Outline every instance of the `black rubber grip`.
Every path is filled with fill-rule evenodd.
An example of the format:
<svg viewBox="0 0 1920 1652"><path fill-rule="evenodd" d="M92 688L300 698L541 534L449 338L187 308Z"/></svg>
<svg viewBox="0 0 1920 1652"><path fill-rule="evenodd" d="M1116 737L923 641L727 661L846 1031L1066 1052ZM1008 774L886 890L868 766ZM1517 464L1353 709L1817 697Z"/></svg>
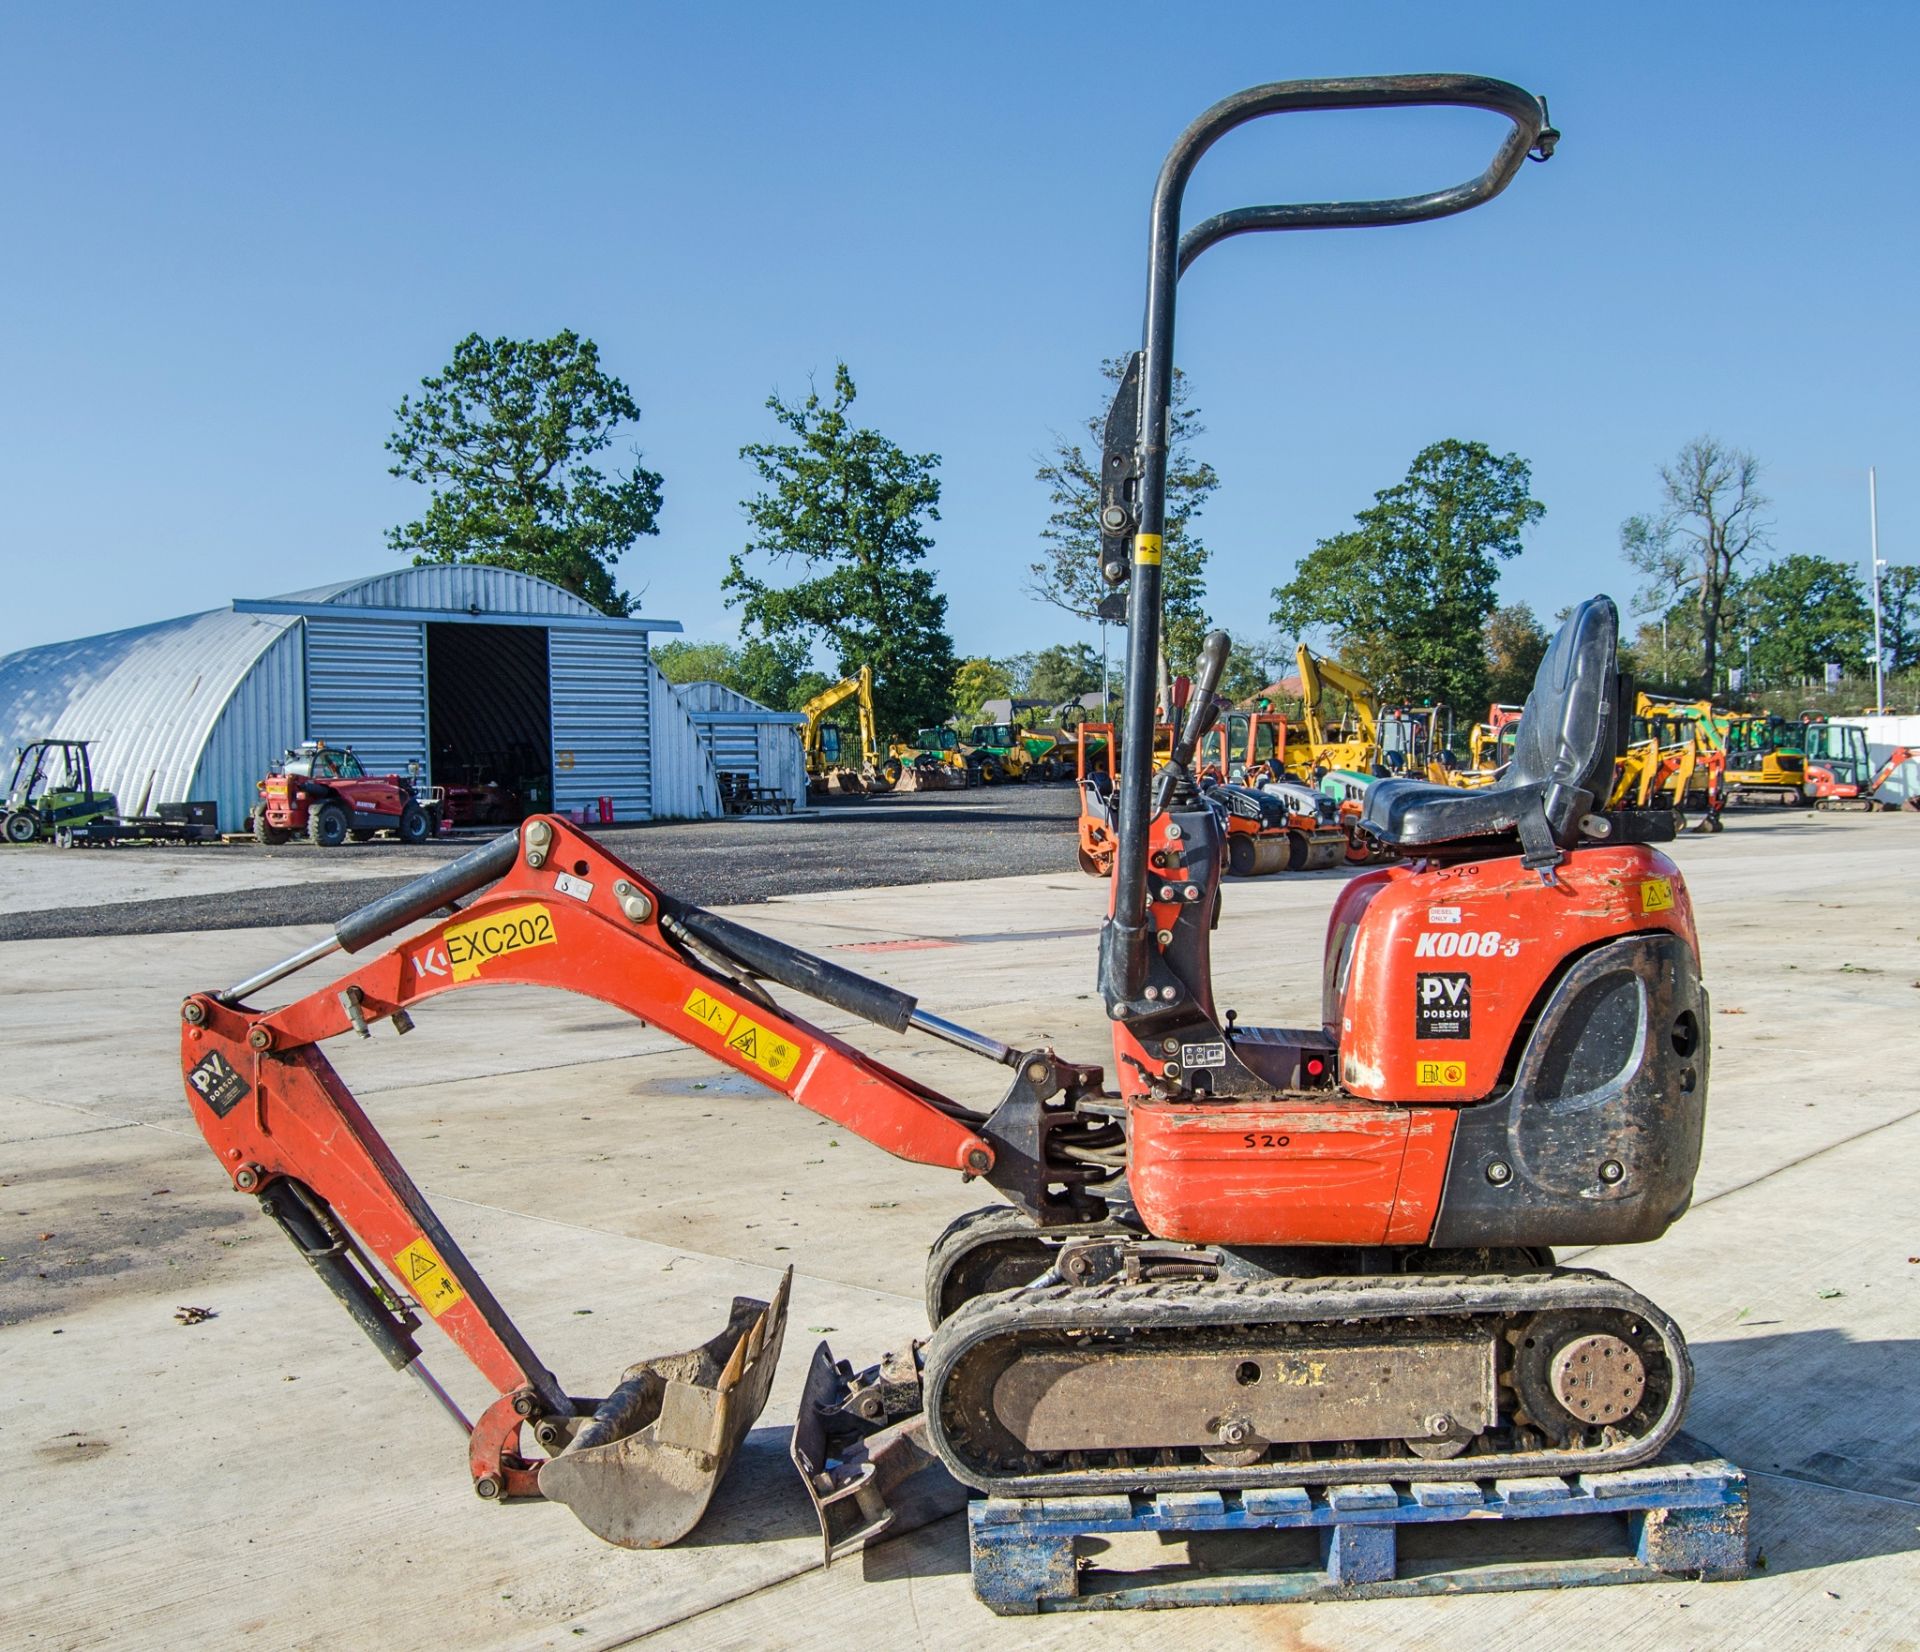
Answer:
<svg viewBox="0 0 1920 1652"><path fill-rule="evenodd" d="M705 947L759 976L898 1033L907 1031L918 1000L898 990L694 906L663 896L662 911Z"/></svg>
<svg viewBox="0 0 1920 1652"><path fill-rule="evenodd" d="M354 952L498 880L513 865L519 849L519 833L509 832L361 907L336 923L334 933L343 951Z"/></svg>

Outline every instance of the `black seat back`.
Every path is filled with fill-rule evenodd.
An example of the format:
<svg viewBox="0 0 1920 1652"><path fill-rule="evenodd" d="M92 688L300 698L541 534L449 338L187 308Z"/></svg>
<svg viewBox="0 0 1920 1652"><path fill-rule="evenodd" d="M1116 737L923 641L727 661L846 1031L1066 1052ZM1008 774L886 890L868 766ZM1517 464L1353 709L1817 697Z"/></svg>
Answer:
<svg viewBox="0 0 1920 1652"><path fill-rule="evenodd" d="M1501 784L1513 786L1545 781L1581 789L1602 799L1609 793L1615 746L1614 680L1617 673L1618 615L1612 600L1602 594L1576 605L1553 638L1541 662L1524 707L1511 764Z"/></svg>
<svg viewBox="0 0 1920 1652"><path fill-rule="evenodd" d="M1600 594L1577 605L1552 639L1525 702L1512 761L1492 791L1542 788L1541 809L1553 840L1568 848L1577 840L1580 820L1589 810L1604 803L1611 790L1620 709L1616 702L1618 615L1612 599Z"/></svg>

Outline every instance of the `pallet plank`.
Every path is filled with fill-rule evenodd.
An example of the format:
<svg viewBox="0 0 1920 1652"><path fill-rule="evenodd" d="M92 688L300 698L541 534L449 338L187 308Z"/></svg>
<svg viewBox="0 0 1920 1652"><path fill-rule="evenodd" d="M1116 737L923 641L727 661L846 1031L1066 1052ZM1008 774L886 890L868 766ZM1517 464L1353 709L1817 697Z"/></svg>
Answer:
<svg viewBox="0 0 1920 1652"><path fill-rule="evenodd" d="M1640 1581L1672 1577L1733 1578L1748 1568L1746 1476L1723 1459L1662 1461L1629 1471L1567 1479L1551 1476L1316 1487L1250 1488L1241 1491L976 1500L968 1511L976 1593L997 1613L1409 1596ZM1218 1530L1318 1530L1321 1564L1229 1573L1172 1565L1148 1572L1106 1572L1074 1552L1076 1535L1133 1531L1169 1533ZM1569 1527L1583 1551L1558 1560L1494 1561L1481 1541L1490 1520L1546 1521L1603 1511L1628 1514L1629 1551L1592 1553L1618 1543L1618 1526L1596 1535L1588 1526ZM1398 1528L1409 1523L1450 1535L1440 1541L1465 1551L1453 1565L1424 1559L1415 1576L1398 1576Z"/></svg>

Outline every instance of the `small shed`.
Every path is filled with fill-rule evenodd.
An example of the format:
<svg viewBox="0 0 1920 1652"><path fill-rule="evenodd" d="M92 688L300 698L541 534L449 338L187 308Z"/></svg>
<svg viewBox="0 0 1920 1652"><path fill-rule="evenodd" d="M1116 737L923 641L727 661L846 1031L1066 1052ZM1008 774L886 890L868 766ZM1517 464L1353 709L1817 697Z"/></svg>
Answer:
<svg viewBox="0 0 1920 1652"><path fill-rule="evenodd" d="M716 772L747 774L754 785L772 790L798 805L806 796L806 777L801 734L807 719L800 713L775 710L712 680L676 685L675 693L685 707Z"/></svg>

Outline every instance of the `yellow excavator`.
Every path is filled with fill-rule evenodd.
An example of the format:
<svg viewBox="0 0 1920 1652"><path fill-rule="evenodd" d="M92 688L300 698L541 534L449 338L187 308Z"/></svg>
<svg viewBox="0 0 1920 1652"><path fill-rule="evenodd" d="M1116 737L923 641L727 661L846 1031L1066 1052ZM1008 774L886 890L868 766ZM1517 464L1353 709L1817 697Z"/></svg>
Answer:
<svg viewBox="0 0 1920 1652"><path fill-rule="evenodd" d="M1300 728L1289 726L1285 767L1298 775L1311 776L1317 771L1346 770L1369 775L1379 758L1378 729L1379 703L1373 684L1336 661L1319 657L1302 641L1297 647L1296 659L1302 687L1303 716ZM1328 688L1345 695L1349 705L1348 718L1340 723L1327 722L1323 709Z"/></svg>
<svg viewBox="0 0 1920 1652"><path fill-rule="evenodd" d="M817 796L891 791L902 775L900 762L881 747L875 719L871 668L862 665L857 672L810 698L801 708L805 721L803 744L809 792ZM826 722L828 715L852 699L857 707L859 758L857 766L850 761L851 752L843 752L843 730Z"/></svg>

